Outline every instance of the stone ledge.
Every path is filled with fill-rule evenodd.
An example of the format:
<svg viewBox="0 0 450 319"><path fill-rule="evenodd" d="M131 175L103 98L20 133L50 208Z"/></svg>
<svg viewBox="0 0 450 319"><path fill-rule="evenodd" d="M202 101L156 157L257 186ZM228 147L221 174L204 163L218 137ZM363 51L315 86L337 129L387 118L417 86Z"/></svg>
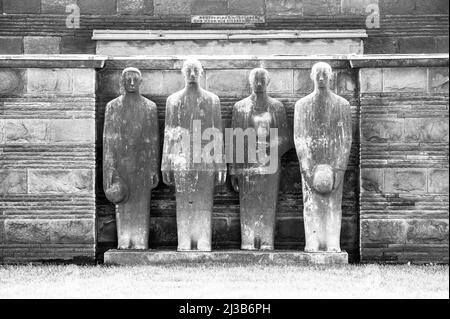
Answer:
<svg viewBox="0 0 450 319"><path fill-rule="evenodd" d="M108 265L148 265L164 263L165 264L197 263L208 262L235 263L244 263L257 264L261 263L268 264L293 265L320 264L348 264L348 252L334 253L321 252L317 253L308 253L300 251L247 251L235 250L204 252L180 252L174 251L152 250L141 251L137 250L109 250L104 255L104 263Z"/></svg>
<svg viewBox="0 0 450 319"><path fill-rule="evenodd" d="M448 67L449 63L449 54L393 54L395 55L387 54L375 54L371 55L353 56L348 56L351 68L379 68L402 67Z"/></svg>
<svg viewBox="0 0 450 319"><path fill-rule="evenodd" d="M21 68L103 68L107 57L99 55L69 55L52 54L48 55L0 55L0 68L14 68L12 67Z"/></svg>

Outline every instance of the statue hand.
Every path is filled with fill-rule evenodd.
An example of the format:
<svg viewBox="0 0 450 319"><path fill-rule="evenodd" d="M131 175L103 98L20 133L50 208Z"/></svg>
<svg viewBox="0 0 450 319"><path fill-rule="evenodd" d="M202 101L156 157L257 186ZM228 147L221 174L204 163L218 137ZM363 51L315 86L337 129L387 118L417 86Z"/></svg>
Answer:
<svg viewBox="0 0 450 319"><path fill-rule="evenodd" d="M129 194L128 188L122 179L118 178L117 180L113 182L111 186L107 189L105 190L105 194L108 200L114 204L118 204L124 202L127 198Z"/></svg>
<svg viewBox="0 0 450 319"><path fill-rule="evenodd" d="M235 175L231 175L231 184L233 188L233 189L235 192L239 192L239 181L237 176Z"/></svg>
<svg viewBox="0 0 450 319"><path fill-rule="evenodd" d="M227 172L225 171L219 171L218 173L217 171L216 178L216 184L218 185L222 185L224 184L226 180Z"/></svg>
<svg viewBox="0 0 450 319"><path fill-rule="evenodd" d="M166 185L170 186L174 185L174 176L173 172L164 172L162 173L163 181Z"/></svg>
<svg viewBox="0 0 450 319"><path fill-rule="evenodd" d="M159 179L159 175L158 173L154 173L151 177L151 187L152 189L157 187L158 185L160 180Z"/></svg>

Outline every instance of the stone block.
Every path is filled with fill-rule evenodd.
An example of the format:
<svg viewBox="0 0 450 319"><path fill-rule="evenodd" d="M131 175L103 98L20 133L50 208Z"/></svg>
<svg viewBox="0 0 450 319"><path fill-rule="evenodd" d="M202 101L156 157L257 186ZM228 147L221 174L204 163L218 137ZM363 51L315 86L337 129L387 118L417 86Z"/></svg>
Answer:
<svg viewBox="0 0 450 319"><path fill-rule="evenodd" d="M305 16L332 16L340 14L341 10L341 0L303 0L303 12Z"/></svg>
<svg viewBox="0 0 450 319"><path fill-rule="evenodd" d="M343 14L348 15L363 15L363 16L367 15L367 14L366 10L368 6L372 4L376 4L378 5L379 0L342 0L341 5L341 10Z"/></svg>
<svg viewBox="0 0 450 319"><path fill-rule="evenodd" d="M426 169L404 168L396 168L394 169L386 169L385 174L385 185L384 190L388 193L422 193L427 191L427 178Z"/></svg>
<svg viewBox="0 0 450 319"><path fill-rule="evenodd" d="M263 0L228 0L229 8L229 14L234 15L264 15L265 11L265 1Z"/></svg>
<svg viewBox="0 0 450 319"><path fill-rule="evenodd" d="M1 145L1 144L5 143L5 123L4 119L0 119L0 147ZM2 151L1 152L1 147L0 150L0 155Z"/></svg>
<svg viewBox="0 0 450 319"><path fill-rule="evenodd" d="M425 92L427 88L427 72L426 68L384 68L383 71L383 92Z"/></svg>
<svg viewBox="0 0 450 319"><path fill-rule="evenodd" d="M241 97L250 94L250 87L248 79L249 74L251 70L208 70L206 73L206 77L207 89L220 96L222 95L231 96L237 96Z"/></svg>
<svg viewBox="0 0 450 319"><path fill-rule="evenodd" d="M129 250L108 250L104 256L104 262L108 265L120 265L124 266L151 265L160 264L167 265L169 264L174 265L198 263L213 262L225 264L262 264L289 265L293 266L304 265L324 264L328 265L333 264L348 264L348 255L346 252L336 253L328 253L324 252L316 253L309 253L294 251L262 251L252 252L235 250L233 251L191 252L163 251L145 250L147 251Z"/></svg>
<svg viewBox="0 0 450 319"><path fill-rule="evenodd" d="M95 88L96 74L94 69L73 69L73 77L74 95L83 94L95 94Z"/></svg>
<svg viewBox="0 0 450 319"><path fill-rule="evenodd" d="M36 143L45 143L49 142L48 132L49 124L47 120L37 119L6 119L5 122L5 126L4 130L5 134L5 142L13 144Z"/></svg>
<svg viewBox="0 0 450 319"><path fill-rule="evenodd" d="M449 36L447 35L443 36L436 36L434 37L436 44L435 48L436 52L434 53L448 53L449 51Z"/></svg>
<svg viewBox="0 0 450 319"><path fill-rule="evenodd" d="M416 9L416 1L414 0L379 0L379 2L380 12L384 15L403 15L414 14Z"/></svg>
<svg viewBox="0 0 450 319"><path fill-rule="evenodd" d="M21 37L2 37L4 36L0 37L0 54L6 54L4 55L13 54L23 54L23 38Z"/></svg>
<svg viewBox="0 0 450 319"><path fill-rule="evenodd" d="M191 13L191 0L154 0L154 15L177 15L189 16Z"/></svg>
<svg viewBox="0 0 450 319"><path fill-rule="evenodd" d="M53 194L92 195L93 191L93 171L85 169L67 170L40 170L30 169L28 173L28 189L30 194Z"/></svg>
<svg viewBox="0 0 450 319"><path fill-rule="evenodd" d="M141 93L146 95L167 96L180 90L184 88L185 85L183 77L180 71L170 70L160 70L156 71L143 71L143 82L141 88ZM203 77L201 81L204 88L205 82L205 77Z"/></svg>
<svg viewBox="0 0 450 319"><path fill-rule="evenodd" d="M411 243L432 244L430 243L448 244L449 240L449 220L438 220L434 219L432 220L416 220L408 221L407 236L407 242Z"/></svg>
<svg viewBox="0 0 450 319"><path fill-rule="evenodd" d="M117 9L119 14L128 15L128 14L133 15L153 15L153 0L118 0L117 5Z"/></svg>
<svg viewBox="0 0 450 319"><path fill-rule="evenodd" d="M91 37L69 36L63 36L61 40L61 54L96 54L96 41L91 40Z"/></svg>
<svg viewBox="0 0 450 319"><path fill-rule="evenodd" d="M303 2L296 0L266 0L266 12L268 16L303 16Z"/></svg>
<svg viewBox="0 0 450 319"><path fill-rule="evenodd" d="M436 45L434 37L428 36L416 36L414 37L402 37L398 38L398 43L399 53L415 54L428 53L436 53Z"/></svg>
<svg viewBox="0 0 450 319"><path fill-rule="evenodd" d="M27 77L28 81L27 86L27 93L42 94L72 94L73 88L73 73L71 69L27 69Z"/></svg>
<svg viewBox="0 0 450 319"><path fill-rule="evenodd" d="M428 192L431 193L448 194L449 192L449 170L447 169L429 169L428 174Z"/></svg>
<svg viewBox="0 0 450 319"><path fill-rule="evenodd" d="M357 90L356 81L357 81L356 76L356 74L350 70L338 70L336 76L336 89L338 94L341 95L355 95Z"/></svg>
<svg viewBox="0 0 450 319"><path fill-rule="evenodd" d="M432 1L426 0L415 0L415 8L416 14L420 15L425 14L440 14L440 15L449 13L449 2L446 0L436 0Z"/></svg>
<svg viewBox="0 0 450 319"><path fill-rule="evenodd" d="M360 70L360 87L361 93L363 93L382 92L383 88L382 79L383 79L382 74L382 69L376 68L378 69L367 69L363 68L361 69Z"/></svg>
<svg viewBox="0 0 450 319"><path fill-rule="evenodd" d="M434 142L441 143L449 141L449 118L405 118L405 140L409 142Z"/></svg>
<svg viewBox="0 0 450 319"><path fill-rule="evenodd" d="M3 11L4 13L13 14L31 14L40 13L41 7L41 0L3 0Z"/></svg>
<svg viewBox="0 0 450 319"><path fill-rule="evenodd" d="M441 67L443 68L429 68L429 82L428 86L429 88L429 92L434 93L442 93L449 92L449 69L447 68Z"/></svg>
<svg viewBox="0 0 450 319"><path fill-rule="evenodd" d="M304 228L303 221L299 218L278 218L276 222L275 242L293 242L297 243L304 242Z"/></svg>
<svg viewBox="0 0 450 319"><path fill-rule="evenodd" d="M25 71L18 69L0 69L0 96L15 96L23 94L25 88L26 80Z"/></svg>
<svg viewBox="0 0 450 319"><path fill-rule="evenodd" d="M381 118L377 119L369 118L365 118L361 120L361 132L363 140L364 141L376 143L388 143L399 142L403 140L404 123L404 119L391 119Z"/></svg>
<svg viewBox="0 0 450 319"><path fill-rule="evenodd" d="M399 53L398 42L398 37L392 36L382 36L378 37L369 37L364 40L364 54L392 54Z"/></svg>
<svg viewBox="0 0 450 319"><path fill-rule="evenodd" d="M0 196L4 196L10 194L27 194L27 176L25 170L0 170Z"/></svg>
<svg viewBox="0 0 450 319"><path fill-rule="evenodd" d="M112 15L116 14L116 1L110 0L78 0L78 6L80 7L80 11L81 15Z"/></svg>
<svg viewBox="0 0 450 319"><path fill-rule="evenodd" d="M61 37L46 37L28 36L24 36L24 54L60 54L60 47Z"/></svg>
<svg viewBox="0 0 450 319"><path fill-rule="evenodd" d="M47 140L51 143L75 143L77 144L82 143L86 143L93 144L95 141L95 119L57 119L55 120L49 120L47 128Z"/></svg>
<svg viewBox="0 0 450 319"><path fill-rule="evenodd" d="M94 221L90 219L64 220L44 220L28 219L18 220L14 219L5 221L5 241L9 244L94 244Z"/></svg>
<svg viewBox="0 0 450 319"><path fill-rule="evenodd" d="M379 194L383 192L384 184L384 169L372 168L361 168L360 175L361 183L361 192L366 193L364 192L373 193L377 193Z"/></svg>
<svg viewBox="0 0 450 319"><path fill-rule="evenodd" d="M118 96L120 93L120 89L121 83L120 85L121 71L100 71L98 74L99 81L98 84L98 91L100 95L105 96ZM141 93L146 94L144 93L147 89L147 85L149 85L145 79L141 88ZM144 72L143 77L144 77L147 72Z"/></svg>
<svg viewBox="0 0 450 319"><path fill-rule="evenodd" d="M66 8L68 5L77 4L77 0L41 0L42 5L41 9L42 13L51 14L65 14L66 12Z"/></svg>
<svg viewBox="0 0 450 319"><path fill-rule="evenodd" d="M293 80L293 70L274 69L272 70L268 70L270 74L270 82L268 88L268 93L283 94L292 94L294 85Z"/></svg>
<svg viewBox="0 0 450 319"><path fill-rule="evenodd" d="M194 15L224 15L228 14L228 1L226 0L193 0L191 4L191 14Z"/></svg>
<svg viewBox="0 0 450 319"><path fill-rule="evenodd" d="M361 244L374 243L392 244L399 243L405 243L408 229L408 225L406 221L402 220L361 220Z"/></svg>
<svg viewBox="0 0 450 319"><path fill-rule="evenodd" d="M294 92L295 94L310 93L314 90L314 84L310 77L311 70L309 69L295 69L294 72Z"/></svg>

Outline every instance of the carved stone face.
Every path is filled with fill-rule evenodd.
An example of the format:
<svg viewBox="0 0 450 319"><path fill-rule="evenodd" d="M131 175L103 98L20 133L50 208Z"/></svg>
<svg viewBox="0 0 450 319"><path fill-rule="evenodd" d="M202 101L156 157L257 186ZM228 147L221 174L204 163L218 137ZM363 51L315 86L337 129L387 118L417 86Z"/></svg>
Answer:
<svg viewBox="0 0 450 319"><path fill-rule="evenodd" d="M187 84L198 84L203 73L203 69L201 63L197 60L191 59L193 60L187 60L184 64L182 70L183 75L184 75L186 85Z"/></svg>
<svg viewBox="0 0 450 319"><path fill-rule="evenodd" d="M122 83L124 88L126 92L131 93L139 92L139 88L141 84L142 80L142 79L139 73L131 71L127 72L125 72L122 78Z"/></svg>
<svg viewBox="0 0 450 319"><path fill-rule="evenodd" d="M311 74L311 78L314 82L315 86L315 88L322 89L330 89L330 85L332 78L333 75L332 70L330 65L324 62L319 62L313 66Z"/></svg>
<svg viewBox="0 0 450 319"><path fill-rule="evenodd" d="M258 93L263 93L267 91L267 88L270 82L269 76L267 71L263 69L254 69L250 74L249 80L252 88L253 92Z"/></svg>

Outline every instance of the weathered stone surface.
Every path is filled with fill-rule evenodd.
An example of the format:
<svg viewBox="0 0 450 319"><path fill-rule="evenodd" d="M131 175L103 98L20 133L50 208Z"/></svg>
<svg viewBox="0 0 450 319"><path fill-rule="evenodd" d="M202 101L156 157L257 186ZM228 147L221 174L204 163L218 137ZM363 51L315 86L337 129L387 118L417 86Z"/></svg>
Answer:
<svg viewBox="0 0 450 319"><path fill-rule="evenodd" d="M441 143L449 141L449 122L448 118L406 118L405 121L405 140L409 142L426 142L430 143L435 142Z"/></svg>
<svg viewBox="0 0 450 319"><path fill-rule="evenodd" d="M426 91L427 87L427 72L426 68L387 68L383 70L383 88L384 92L422 92Z"/></svg>
<svg viewBox="0 0 450 319"><path fill-rule="evenodd" d="M24 54L60 54L60 47L61 37L47 37L25 36L24 39Z"/></svg>
<svg viewBox="0 0 450 319"><path fill-rule="evenodd" d="M276 225L275 238L276 242L284 242L282 241L291 242L304 242L304 227L303 220L299 218L279 218Z"/></svg>
<svg viewBox="0 0 450 319"><path fill-rule="evenodd" d="M396 15L403 14L401 15L414 14L420 15L423 14L443 14L448 13L448 1L442 0L433 1L421 0L379 0L380 10L381 12L385 12L385 14Z"/></svg>
<svg viewBox="0 0 450 319"><path fill-rule="evenodd" d="M41 7L41 0L3 0L3 12L6 13L18 14L25 13L40 13Z"/></svg>
<svg viewBox="0 0 450 319"><path fill-rule="evenodd" d="M154 0L154 11L155 15L190 15L191 13L191 4L190 0Z"/></svg>
<svg viewBox="0 0 450 319"><path fill-rule="evenodd" d="M385 184L384 191L390 193L419 193L426 192L427 188L427 184L426 169L407 169L392 169L388 168L390 169L386 169L385 176Z"/></svg>
<svg viewBox="0 0 450 319"><path fill-rule="evenodd" d="M106 0L78 0L78 6L80 7L80 11L81 15L95 14L100 15L112 15L116 13L116 1Z"/></svg>
<svg viewBox="0 0 450 319"><path fill-rule="evenodd" d="M405 243L408 229L408 223L404 220L361 220L361 242L366 243L383 243L387 244L392 243L392 244L399 243Z"/></svg>
<svg viewBox="0 0 450 319"><path fill-rule="evenodd" d="M265 11L265 1L263 0L228 0L229 9L229 13L231 14L240 15L263 15Z"/></svg>
<svg viewBox="0 0 450 319"><path fill-rule="evenodd" d="M341 4L342 8L341 9L343 14L362 15L367 15L366 8L371 4L378 4L379 0L342 0Z"/></svg>
<svg viewBox="0 0 450 319"><path fill-rule="evenodd" d="M194 15L224 15L228 13L228 1L226 0L193 0L191 4L191 14Z"/></svg>
<svg viewBox="0 0 450 319"><path fill-rule="evenodd" d="M96 42L92 40L90 36L89 37L73 36L62 36L61 45L61 54L95 54Z"/></svg>
<svg viewBox="0 0 450 319"><path fill-rule="evenodd" d="M276 70L269 70L271 80L268 89L269 93L282 94L292 94L294 85L293 80L293 70L288 70L278 69Z"/></svg>
<svg viewBox="0 0 450 319"><path fill-rule="evenodd" d="M0 54L23 54L23 38L21 37L0 37Z"/></svg>
<svg viewBox="0 0 450 319"><path fill-rule="evenodd" d="M94 244L94 221L90 219L64 220L14 220L5 220L5 241L9 244L15 243L26 244Z"/></svg>
<svg viewBox="0 0 450 319"><path fill-rule="evenodd" d="M15 69L0 69L0 96L11 96L20 95L23 93L26 80L23 70Z"/></svg>
<svg viewBox="0 0 450 319"><path fill-rule="evenodd" d="M268 16L303 16L303 2L296 0L266 0L266 12Z"/></svg>
<svg viewBox="0 0 450 319"><path fill-rule="evenodd" d="M120 94L120 79L121 75L120 71L105 71L103 72L99 72L99 86L98 90L104 95L114 96ZM146 86L148 81L145 77L147 76L144 72L143 76L145 80L143 84L142 90L145 95L146 90L147 90Z"/></svg>
<svg viewBox="0 0 450 319"><path fill-rule="evenodd" d="M382 193L384 188L384 169L368 168L362 168L360 172L361 184L361 188L362 192L375 193Z"/></svg>
<svg viewBox="0 0 450 319"><path fill-rule="evenodd" d="M218 242L239 242L241 239L240 224L240 220L237 218L228 219L230 218L214 218L213 221L213 242L217 243Z"/></svg>
<svg viewBox="0 0 450 319"><path fill-rule="evenodd" d="M142 75L143 75L143 82L141 90L143 94L153 95L160 96L166 96L178 91L184 88L184 81L179 71L171 70L162 70L160 71L144 71ZM201 81L203 87L205 84L205 77L203 77Z"/></svg>
<svg viewBox="0 0 450 319"><path fill-rule="evenodd" d="M47 93L58 94L71 94L73 90L73 73L71 69L27 69L27 93L43 94Z"/></svg>
<svg viewBox="0 0 450 319"><path fill-rule="evenodd" d="M433 93L436 92L448 92L449 90L449 69L447 68L429 68L429 91Z"/></svg>
<svg viewBox="0 0 450 319"><path fill-rule="evenodd" d="M7 143L19 144L28 143L93 143L95 138L94 129L95 124L93 119L56 119L52 120L38 119L25 119L9 120L9 119L5 121L5 137Z"/></svg>
<svg viewBox="0 0 450 319"><path fill-rule="evenodd" d="M423 243L427 244L436 243L448 243L449 239L449 224L448 220L414 220L408 222L408 225L406 237L408 243Z"/></svg>
<svg viewBox="0 0 450 319"><path fill-rule="evenodd" d="M27 185L26 170L0 170L0 196L10 194L27 194Z"/></svg>
<svg viewBox="0 0 450 319"><path fill-rule="evenodd" d="M95 86L96 74L95 70L91 69L75 69L73 70L73 74L74 84L73 82L74 90L74 94L78 95L79 94L95 94Z"/></svg>
<svg viewBox="0 0 450 319"><path fill-rule="evenodd" d="M41 0L42 6L42 13L59 14L65 14L66 12L66 8L67 6L72 4L76 4L78 2L75 0Z"/></svg>
<svg viewBox="0 0 450 319"><path fill-rule="evenodd" d="M398 38L398 47L399 53L406 53L410 54L417 53L417 54L422 53L435 53L436 51L435 39L433 37L425 36L415 36L413 37L402 37Z"/></svg>
<svg viewBox="0 0 450 319"><path fill-rule="evenodd" d="M105 265L140 265L165 264L172 264L177 265L187 263L202 263L210 261L224 263L267 264L290 265L296 266L304 264L348 264L348 255L346 252L336 253L310 253L290 251L263 252L227 251L199 252L150 251L126 251L110 250L104 254Z"/></svg>
<svg viewBox="0 0 450 319"><path fill-rule="evenodd" d="M336 79L335 84L337 94L350 95L354 95L356 92L357 86L356 88L357 83L356 74L350 70L340 70L335 74Z"/></svg>
<svg viewBox="0 0 450 319"><path fill-rule="evenodd" d="M93 171L91 170L80 169L74 170L40 170L30 169L28 172L28 189L30 194L76 194L80 195L85 194L92 194L93 186Z"/></svg>
<svg viewBox="0 0 450 319"><path fill-rule="evenodd" d="M117 9L119 14L123 14L144 15L152 15L153 13L153 0L118 0L117 5Z"/></svg>
<svg viewBox="0 0 450 319"><path fill-rule="evenodd" d="M341 7L341 0L303 0L303 12L305 16L311 15L315 16L316 15L325 16L336 15L340 13Z"/></svg>
<svg viewBox="0 0 450 319"><path fill-rule="evenodd" d="M384 119L363 119L361 124L362 136L365 141L377 143L382 143L397 142L402 141L403 137L404 125L404 119Z"/></svg>
<svg viewBox="0 0 450 319"><path fill-rule="evenodd" d="M151 218L150 223L151 227L150 232L150 243L151 247L155 247L155 248L163 246L176 246L177 240L177 225L175 217L158 217L154 218Z"/></svg>
<svg viewBox="0 0 450 319"><path fill-rule="evenodd" d="M250 87L248 82L249 70L223 70L219 71L213 70L209 71L209 69L206 73L206 81L207 89L212 91L219 95L236 96L241 96L250 93Z"/></svg>
<svg viewBox="0 0 450 319"><path fill-rule="evenodd" d="M448 194L449 190L449 170L447 169L430 169L428 174L428 191L429 193L433 193Z"/></svg>
<svg viewBox="0 0 450 319"><path fill-rule="evenodd" d="M97 243L117 243L117 233L116 222L114 216L100 216L98 217L97 218Z"/></svg>
<svg viewBox="0 0 450 319"><path fill-rule="evenodd" d="M309 94L314 89L314 85L310 78L310 76L311 70L307 69L295 69L294 72L294 93L298 94L307 93Z"/></svg>
<svg viewBox="0 0 450 319"><path fill-rule="evenodd" d="M5 123L3 119L0 119L0 144L6 143L5 142L5 133L4 131ZM0 153L2 152L1 150Z"/></svg>
<svg viewBox="0 0 450 319"><path fill-rule="evenodd" d="M382 69L375 69L364 68L360 69L360 87L361 93L380 92L382 92L383 88L382 79Z"/></svg>

